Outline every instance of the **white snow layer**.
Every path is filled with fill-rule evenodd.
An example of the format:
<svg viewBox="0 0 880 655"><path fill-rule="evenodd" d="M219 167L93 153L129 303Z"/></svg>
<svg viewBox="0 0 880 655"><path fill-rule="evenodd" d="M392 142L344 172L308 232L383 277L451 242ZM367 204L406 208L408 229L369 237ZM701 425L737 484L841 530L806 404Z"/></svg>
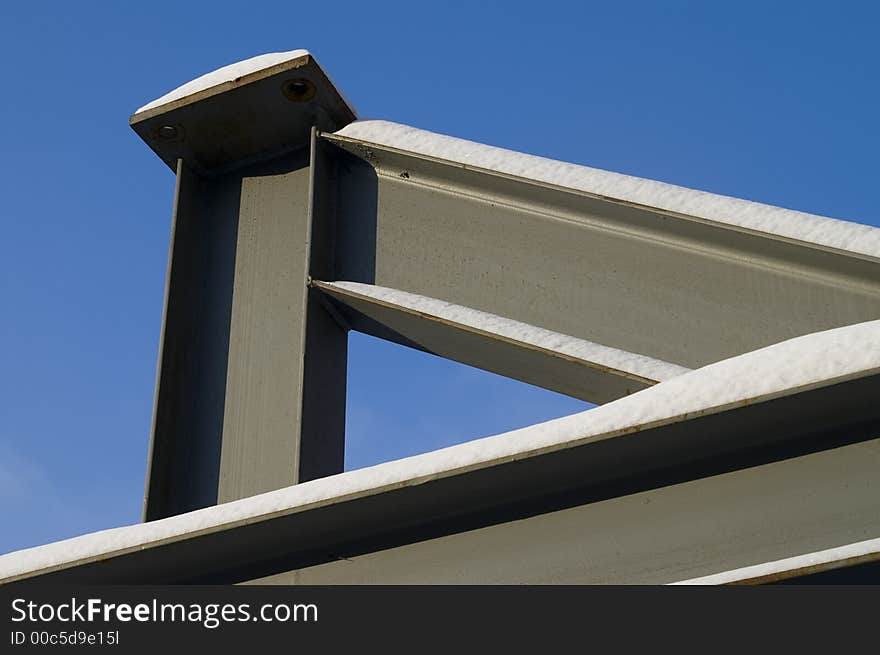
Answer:
<svg viewBox="0 0 880 655"><path fill-rule="evenodd" d="M703 367L595 409L440 450L307 482L248 498L153 522L111 529L0 556L0 580L85 559L101 558L194 533L220 530L240 521L250 522L304 510L315 505L374 493L377 489L418 483L494 462L630 433L634 426L653 426L700 414L714 413L750 401L755 401L880 372L880 319L802 336Z"/></svg>
<svg viewBox="0 0 880 655"><path fill-rule="evenodd" d="M234 63L210 72L180 86L166 94L139 108L135 114L160 106L213 87L217 86L263 69L267 68L310 54L307 50L298 49L286 52L267 53Z"/></svg>
<svg viewBox="0 0 880 655"><path fill-rule="evenodd" d="M846 560L858 559L864 561L880 559L880 538L873 539L779 560L759 564L670 584L675 585L714 585L729 584L802 569L810 567L820 567L820 571L827 569L823 565L833 564Z"/></svg>
<svg viewBox="0 0 880 655"><path fill-rule="evenodd" d="M471 308L400 290L356 282L338 281L333 283L321 282L324 286L354 293L464 326L501 336L511 340L534 346L607 368L632 374L649 380L662 381L684 374L690 369L660 360L591 342Z"/></svg>
<svg viewBox="0 0 880 655"><path fill-rule="evenodd" d="M365 120L352 123L335 133L341 136L407 151L587 193L593 195L664 210L688 216L851 252L880 257L880 229L866 225L833 219L740 199L690 189L679 186L525 154L439 134L387 121Z"/></svg>

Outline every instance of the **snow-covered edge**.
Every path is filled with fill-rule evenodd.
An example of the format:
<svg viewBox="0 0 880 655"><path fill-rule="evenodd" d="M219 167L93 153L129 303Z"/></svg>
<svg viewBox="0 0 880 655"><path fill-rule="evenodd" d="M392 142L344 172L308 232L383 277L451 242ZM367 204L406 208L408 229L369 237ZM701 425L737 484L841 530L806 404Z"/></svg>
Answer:
<svg viewBox="0 0 880 655"><path fill-rule="evenodd" d="M539 157L439 134L392 122L377 120L354 121L334 134L340 136L514 176L611 199L659 209L700 219L836 249L880 258L880 229L874 227L687 188L675 185Z"/></svg>
<svg viewBox="0 0 880 655"><path fill-rule="evenodd" d="M285 62L311 54L307 49L297 49L292 51L267 53L241 61L233 63L207 73L180 86L136 110L135 115L220 85L267 68L281 64Z"/></svg>
<svg viewBox="0 0 880 655"><path fill-rule="evenodd" d="M688 373L691 369L643 355L606 346L471 308L408 292L374 285L347 281L319 282L322 287L352 293L453 323L554 352L594 365L627 373L647 380L664 381Z"/></svg>
<svg viewBox="0 0 880 655"><path fill-rule="evenodd" d="M819 571L837 567L827 565L839 564L848 560L880 560L880 537L864 541L791 557L682 581L670 583L671 586L680 585L720 585L751 581L815 567Z"/></svg>
<svg viewBox="0 0 880 655"><path fill-rule="evenodd" d="M188 535L216 531L241 522L251 522L306 509L313 505L370 494L380 489L416 483L516 457L616 436L633 428L663 424L724 409L858 377L880 373L880 320L806 335L703 367L595 409L444 449L312 481L244 499L153 522L106 530L0 556L0 581L76 562L98 559Z"/></svg>

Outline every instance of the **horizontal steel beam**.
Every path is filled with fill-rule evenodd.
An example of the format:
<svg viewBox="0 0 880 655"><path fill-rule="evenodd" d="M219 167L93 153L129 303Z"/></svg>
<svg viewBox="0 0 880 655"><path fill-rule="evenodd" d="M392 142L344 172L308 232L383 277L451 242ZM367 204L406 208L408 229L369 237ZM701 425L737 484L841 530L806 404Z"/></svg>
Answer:
<svg viewBox="0 0 880 655"><path fill-rule="evenodd" d="M298 51L270 57L273 65L199 79L133 115L131 125L178 175L145 513L148 521L273 490L304 489L297 484L341 472L344 442L346 331L350 327L598 402L620 397L668 376L796 336L880 317L880 260L874 247L846 251L847 239L811 243L679 211L555 184L554 177L531 178L430 154L419 132L415 150L361 137L370 129L330 133L353 120L354 112L308 52ZM877 373L775 396L671 418L665 425L635 422L620 434L529 451L395 485L373 486L359 494L247 520L65 563L45 578L100 581L240 581L329 563L335 557L384 551L503 524L511 530L564 508L587 508L611 499L856 441L878 437ZM342 289L339 280L404 291L592 343L668 367L659 377L563 351ZM539 553L550 533L540 527L521 538ZM809 224L822 233L830 224L818 219ZM800 540L804 530L792 526L791 537Z"/></svg>
<svg viewBox="0 0 880 655"><path fill-rule="evenodd" d="M336 146L324 152L334 163L331 197L320 218L335 225L334 267L326 281L346 280L393 288L454 303L618 349L693 368L800 335L880 317L880 259L685 216L664 210L631 204L342 135L324 133L323 140Z"/></svg>
<svg viewBox="0 0 880 655"><path fill-rule="evenodd" d="M820 549L877 536L880 496L877 492L880 410L876 404L880 375L870 372L863 377L770 397L714 413L683 415L669 423L624 429L619 435L504 457L464 468L454 468L406 483L392 482L342 496L181 534L171 531L167 537L119 550L112 549L15 575L5 581L26 578L49 581L137 583L190 582L240 582L363 556L365 564L346 579L344 570L306 580L364 581L372 570L383 573L373 580L448 581L456 576L473 581L574 581L597 580L670 582L793 555L792 549ZM500 568L482 569L493 548L511 553ZM404 552L423 553L413 558L395 555ZM425 569L425 557L437 563Z"/></svg>
<svg viewBox="0 0 880 655"><path fill-rule="evenodd" d="M880 580L880 537L856 543L842 545L816 552L805 553L779 560L759 564L674 583L680 585L704 585L733 584L746 585L780 583L789 583L800 580L810 583L818 580L843 582L859 580L864 583L877 584ZM867 454L872 458L877 454L874 450Z"/></svg>
<svg viewBox="0 0 880 655"><path fill-rule="evenodd" d="M760 584L788 580L825 570L864 565L871 556L851 558L823 565L807 565L808 557L787 558L788 568L764 575L753 573L769 568L761 562L789 557L805 550L825 548L880 535L880 496L877 492L877 480L880 475L880 440L863 443L609 499L505 523L341 559L252 580L255 584L667 584L692 576L727 570L731 566L755 565L738 571L707 576L702 584ZM862 582L878 581L865 576ZM845 469L846 478L836 474Z"/></svg>
<svg viewBox="0 0 880 655"><path fill-rule="evenodd" d="M686 372L685 368L551 332L447 303L368 285L350 285L313 281L310 285L332 300L334 309L346 326L371 335L595 403L604 403L630 394Z"/></svg>

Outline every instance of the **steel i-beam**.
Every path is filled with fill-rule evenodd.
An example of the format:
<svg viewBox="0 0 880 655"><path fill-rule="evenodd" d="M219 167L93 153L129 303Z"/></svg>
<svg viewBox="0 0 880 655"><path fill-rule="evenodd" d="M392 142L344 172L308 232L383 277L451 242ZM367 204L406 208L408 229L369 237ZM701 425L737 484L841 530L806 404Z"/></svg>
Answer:
<svg viewBox="0 0 880 655"><path fill-rule="evenodd" d="M524 156L387 122L374 131L365 123L355 123L334 134L322 134L338 163L333 220L338 234L334 279L371 284L435 298L692 369L800 335L880 318L880 249L857 252L598 194L567 186L561 172L556 183L493 170L472 161L486 149L486 159L520 161ZM780 221L833 232L849 224L788 211ZM683 189L684 194L727 201L731 200ZM866 241L877 243L876 234L865 234ZM556 168L576 167L552 161Z"/></svg>
<svg viewBox="0 0 880 655"><path fill-rule="evenodd" d="M355 115L309 54L299 54L182 91L135 114L131 125L178 175L145 513L150 520L335 473L343 468L346 330L353 329L602 404L693 368L800 335L880 317L880 257L876 248L850 249L705 217L687 208L731 200L681 189L693 202L676 208L610 196L565 181L511 173L478 162L521 160L524 156L392 124L351 123ZM854 233L842 223L787 212L783 220L823 231ZM425 307L453 307L454 320ZM593 175L577 166L567 180Z"/></svg>
<svg viewBox="0 0 880 655"><path fill-rule="evenodd" d="M878 472L880 468L880 338L876 319L880 314L880 230L521 155L381 121L358 121L309 54L300 51L258 57L197 79L135 113L131 125L178 174L145 513L148 520L284 486L278 491L194 514L77 538L0 558L0 583L28 579L44 582L450 583L876 581L880 567ZM641 390L640 394L584 413L416 457L320 479L342 468L346 330L350 328L599 402ZM856 324L741 354L791 336ZM740 354L696 372L691 368Z"/></svg>
<svg viewBox="0 0 880 655"><path fill-rule="evenodd" d="M319 268L323 255L311 255L327 247L323 231L312 232L310 209L313 182L311 166L315 129L338 129L355 116L309 53L294 53L295 57L137 112L130 121L133 128L177 174L177 178L144 513L147 521L250 495L343 470L346 334L306 289L313 260Z"/></svg>

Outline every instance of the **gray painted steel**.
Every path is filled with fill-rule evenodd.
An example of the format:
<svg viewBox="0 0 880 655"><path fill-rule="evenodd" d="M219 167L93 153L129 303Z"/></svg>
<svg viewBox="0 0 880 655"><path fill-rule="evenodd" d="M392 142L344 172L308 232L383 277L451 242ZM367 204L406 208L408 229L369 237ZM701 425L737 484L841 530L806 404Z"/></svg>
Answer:
<svg viewBox="0 0 880 655"><path fill-rule="evenodd" d="M692 367L800 334L880 316L880 264L871 259L667 215L416 156L351 143L326 134L312 148L203 179L183 166L179 185L162 369L146 517L155 518L276 488L341 470L344 435L345 332L352 327L600 403L636 389L616 376L588 375L541 352L515 353L496 344L468 343L467 335L399 321L399 315L353 312L309 298L308 279L343 279L380 284L450 301L593 341ZM316 349L307 356L306 332ZM301 442L302 420L311 436Z"/></svg>
<svg viewBox="0 0 880 655"><path fill-rule="evenodd" d="M774 559L749 566L720 572L707 576L677 581L675 585L708 585L813 584L819 581L841 584L851 583L880 584L880 537L856 542L837 545L829 549L804 553L780 559Z"/></svg>
<svg viewBox="0 0 880 655"><path fill-rule="evenodd" d="M347 335L307 289L312 249L318 251L316 267L320 272L329 236L322 225L312 234L312 199L326 182L315 178L315 126L334 130L354 119L354 114L310 54L132 116L131 126L178 174L144 508L145 520L157 519L342 471L343 461ZM311 84L307 99L291 99L290 82Z"/></svg>
<svg viewBox="0 0 880 655"><path fill-rule="evenodd" d="M325 130L337 130L355 119L355 113L309 53L282 63L133 115L130 120L131 126L165 163L175 171L177 159L184 159L192 170L207 175L226 171L255 161L268 159L307 146L311 129L315 126ZM290 93L291 84L307 85L307 93L298 95Z"/></svg>
<svg viewBox="0 0 880 655"><path fill-rule="evenodd" d="M729 566L746 566L880 536L880 439L868 442L616 498L340 560L253 580L259 584L665 584L724 570Z"/></svg>
<svg viewBox="0 0 880 655"><path fill-rule="evenodd" d="M266 163L203 179L180 164L166 311L145 512L147 521L293 484L343 470L346 334L307 293L310 238L310 155L308 147ZM310 383L323 390L308 397L302 389Z"/></svg>
<svg viewBox="0 0 880 655"><path fill-rule="evenodd" d="M323 137L351 154L338 175L336 224L338 233L335 278L379 285L437 298L635 353L693 368L800 335L880 317L880 260L629 205L326 133Z"/></svg>
<svg viewBox="0 0 880 655"><path fill-rule="evenodd" d="M407 308L314 280L311 286L332 299L335 310L347 326L361 332L565 394L594 403L604 403L652 386L658 382L628 370L615 369L483 330L469 328Z"/></svg>
<svg viewBox="0 0 880 655"><path fill-rule="evenodd" d="M578 539L595 546L597 560L606 564L618 557L620 563L607 570L621 580L647 580L651 563L627 554L666 544L673 552L667 557L658 549L657 576L663 568L681 572L680 580L758 562L764 556L782 557L876 536L880 525L877 441L880 438L879 376L871 375L603 438L503 458L406 483L397 483L264 516L235 521L205 532L179 535L159 542L68 564L57 570L35 571L27 577L47 581L108 583L240 582L364 556L364 569L352 568L352 581L362 579L375 564L376 580L451 580L462 567L474 573L485 562L485 553L457 561L463 549L497 544L499 564L484 575L509 576L508 580L560 580L555 569L584 576L598 574L584 567L586 546L579 550ZM438 567L419 573L407 568L412 562L435 559ZM514 576L512 563L535 567ZM616 512L604 508L628 508L615 524ZM393 552L403 553L396 570ZM388 556L377 554L398 547Z"/></svg>
<svg viewBox="0 0 880 655"><path fill-rule="evenodd" d="M132 117L132 128L178 173L145 505L147 521L337 473L343 461L347 329L353 328L600 403L635 390L629 378L565 363L551 353L523 348L349 297L329 296L313 280L365 282L433 297L602 344L692 368L802 334L880 317L880 260L602 198L329 134L355 117L313 59L307 56ZM36 572L39 580L94 582L496 582L669 582L878 536L878 378L872 375L593 442L570 445L330 502L51 571ZM285 85L300 78L315 86L315 96L292 102Z"/></svg>

